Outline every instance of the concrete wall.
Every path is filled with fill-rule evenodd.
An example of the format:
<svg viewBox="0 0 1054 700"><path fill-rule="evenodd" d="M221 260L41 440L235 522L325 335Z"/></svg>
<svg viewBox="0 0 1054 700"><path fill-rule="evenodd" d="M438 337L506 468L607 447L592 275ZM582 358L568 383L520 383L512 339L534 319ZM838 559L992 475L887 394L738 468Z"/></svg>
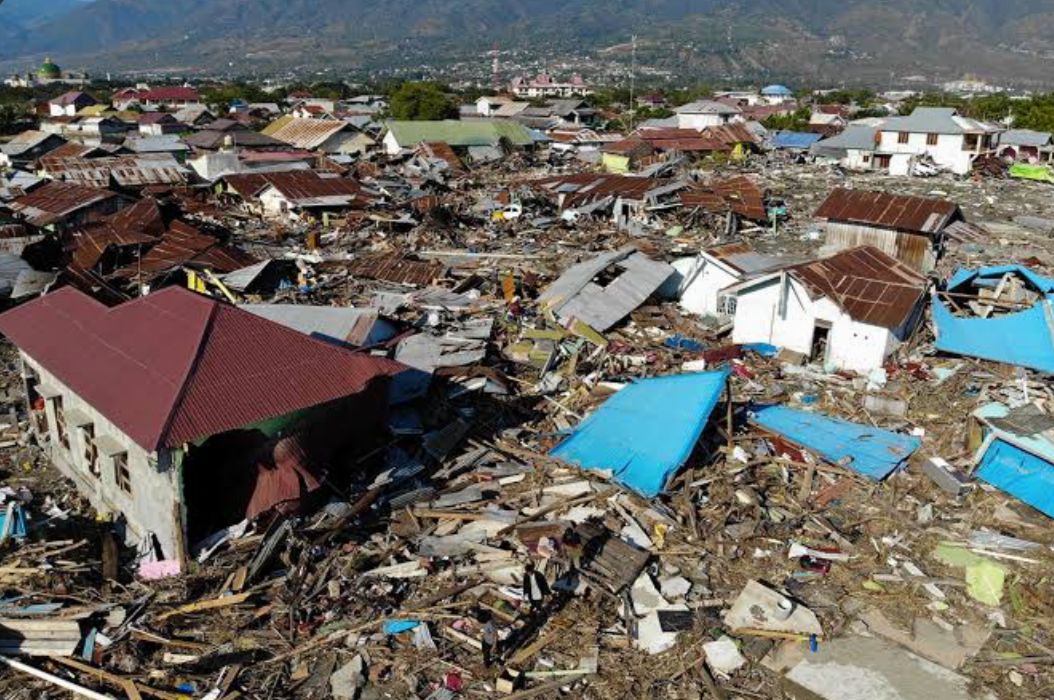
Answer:
<svg viewBox="0 0 1054 700"><path fill-rule="evenodd" d="M708 127L717 126L728 123L729 119L725 116L717 114L676 114L678 128L702 130Z"/></svg>
<svg viewBox="0 0 1054 700"><path fill-rule="evenodd" d="M881 366L888 354L896 348L897 341L887 329L854 321L835 304L827 298L812 300L803 286L792 278L788 278L785 310L781 314L780 303L781 277L775 277L738 293L732 338L736 344L762 342L807 355L811 353L817 321L830 326L826 356L823 361L825 367L866 373Z"/></svg>
<svg viewBox="0 0 1054 700"><path fill-rule="evenodd" d="M166 558L176 558L181 537L180 525L174 516L174 509L181 500L181 485L178 470L172 468L170 454L166 451L156 455L149 454L90 405L23 352L23 364L34 371L43 385L61 392L64 413L68 416L75 411L91 416L97 445L103 435L120 443L126 451L131 483L131 493L126 493L117 485L113 460L100 449L98 460L101 472L98 477L91 472L84 458L85 447L84 430L68 424L70 450L61 447L56 431L54 401L46 401L46 408L49 443L47 449L55 466L74 482L97 510L117 515L123 514L127 523L126 542L134 547L152 533L158 540Z"/></svg>
<svg viewBox="0 0 1054 700"><path fill-rule="evenodd" d="M910 164L913 156L929 155L939 165L948 169L957 174L966 174L970 172L973 158L980 150L963 151L964 138L963 134L938 134L936 146L927 144L928 133L909 133L907 144L899 143L899 132L882 130L879 148L880 153L900 155L892 159L889 172L894 175L910 175Z"/></svg>
<svg viewBox="0 0 1054 700"><path fill-rule="evenodd" d="M719 291L740 281L739 276L705 256L701 255L694 258L686 258L675 261L673 265L684 278L680 289L680 307L687 312L703 316L718 317L718 295Z"/></svg>

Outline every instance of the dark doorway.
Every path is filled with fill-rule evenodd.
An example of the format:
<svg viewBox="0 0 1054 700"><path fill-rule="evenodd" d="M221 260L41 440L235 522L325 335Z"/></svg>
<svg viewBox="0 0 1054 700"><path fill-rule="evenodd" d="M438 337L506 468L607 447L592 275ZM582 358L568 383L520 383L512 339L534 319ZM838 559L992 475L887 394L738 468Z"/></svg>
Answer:
<svg viewBox="0 0 1054 700"><path fill-rule="evenodd" d="M827 358L829 338L831 329L829 324L819 323L815 324L810 356L810 360L814 361L825 362Z"/></svg>

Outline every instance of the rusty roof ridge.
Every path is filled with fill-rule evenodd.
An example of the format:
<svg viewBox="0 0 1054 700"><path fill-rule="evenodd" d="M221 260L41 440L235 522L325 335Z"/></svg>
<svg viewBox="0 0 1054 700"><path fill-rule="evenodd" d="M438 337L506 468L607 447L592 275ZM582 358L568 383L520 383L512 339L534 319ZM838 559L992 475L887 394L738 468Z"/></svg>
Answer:
<svg viewBox="0 0 1054 700"><path fill-rule="evenodd" d="M207 322L203 324L202 331L197 343L195 353L186 371L182 374L183 380L175 399L169 408L169 412L163 424L162 429L156 439L155 451L166 443L169 432L197 372L200 361L205 351L207 344L206 340L211 332L221 302L210 298L211 306Z"/></svg>

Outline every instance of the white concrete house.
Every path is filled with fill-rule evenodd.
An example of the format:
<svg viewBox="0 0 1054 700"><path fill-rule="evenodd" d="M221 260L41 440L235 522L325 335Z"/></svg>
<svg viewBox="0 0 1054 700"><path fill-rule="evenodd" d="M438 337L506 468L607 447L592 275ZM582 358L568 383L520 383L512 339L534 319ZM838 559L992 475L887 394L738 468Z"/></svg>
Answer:
<svg viewBox="0 0 1054 700"><path fill-rule="evenodd" d="M56 466L100 512L111 514L128 542L162 560L184 560L192 543L214 531L273 510L292 512L321 485L321 468L336 450L364 444L383 427L389 380L402 366L386 360L353 353L176 286L110 308L70 286L0 314L0 331L19 348L33 432ZM339 438L344 445L321 446L328 437Z"/></svg>
<svg viewBox="0 0 1054 700"><path fill-rule="evenodd" d="M833 161L850 170L857 171L869 171L875 169L876 165L875 155L878 144L882 120L863 120L852 123L841 133L813 144L810 148L810 154L818 159Z"/></svg>
<svg viewBox="0 0 1054 700"><path fill-rule="evenodd" d="M679 259L671 263L678 273L667 284L676 284L676 289L663 289L679 301L679 305L684 311L704 317L710 317L722 320L735 316L734 297L722 296L722 290L750 278L768 273L780 268L794 264L797 260L759 254L749 244L737 242L715 246L702 251L697 256Z"/></svg>
<svg viewBox="0 0 1054 700"><path fill-rule="evenodd" d="M81 109L98 104L96 100L86 93L78 91L72 91L59 96L49 101L49 115L52 117L71 117L76 116Z"/></svg>
<svg viewBox="0 0 1054 700"><path fill-rule="evenodd" d="M734 106L711 100L701 100L678 107L674 110L678 128L700 130L710 127L720 126L741 118L743 111Z"/></svg>
<svg viewBox="0 0 1054 700"><path fill-rule="evenodd" d="M880 128L874 161L875 169L887 169L891 175L911 175L921 159L930 158L938 167L959 175L968 174L972 169L973 163L978 157L995 153L998 134L1004 129L999 126L960 116L955 109L939 107L918 107L908 116L888 118Z"/></svg>
<svg viewBox="0 0 1054 700"><path fill-rule="evenodd" d="M912 336L923 316L927 280L922 275L875 248L859 247L836 255L744 281L725 290L724 294L734 298L735 314L732 338L736 344L765 343L802 354L831 370L844 370L867 373L882 366L899 345Z"/></svg>

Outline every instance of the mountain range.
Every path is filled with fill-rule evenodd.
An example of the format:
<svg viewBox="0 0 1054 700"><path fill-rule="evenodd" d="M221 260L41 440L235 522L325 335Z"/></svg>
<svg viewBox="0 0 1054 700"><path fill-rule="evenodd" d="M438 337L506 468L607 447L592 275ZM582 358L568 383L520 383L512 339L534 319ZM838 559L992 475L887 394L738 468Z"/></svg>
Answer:
<svg viewBox="0 0 1054 700"><path fill-rule="evenodd" d="M933 80L960 78L969 73L990 80L1035 86L1046 84L1054 51L1054 0L808 0L7 0L0 5L0 61L7 69L37 64L46 53L66 66L121 71L156 69L183 72L229 70L245 72L334 67L356 72L474 61L485 67L487 51L496 45L523 58L555 58L569 54L624 60L630 35L637 35L640 63L670 69L686 81L710 79L766 79L883 83L917 74Z"/></svg>

